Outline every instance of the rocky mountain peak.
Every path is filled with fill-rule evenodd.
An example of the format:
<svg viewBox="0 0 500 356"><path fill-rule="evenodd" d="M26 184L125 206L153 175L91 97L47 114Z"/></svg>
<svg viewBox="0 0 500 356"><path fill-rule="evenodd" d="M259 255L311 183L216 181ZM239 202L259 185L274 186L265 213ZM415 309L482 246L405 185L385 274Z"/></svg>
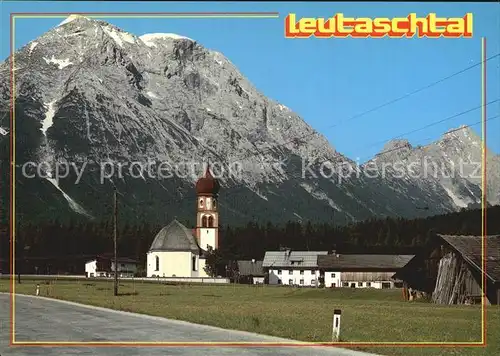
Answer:
<svg viewBox="0 0 500 356"><path fill-rule="evenodd" d="M381 152L382 153L390 151L401 150L410 150L412 149L412 145L410 143L407 139L394 139L385 144Z"/></svg>
<svg viewBox="0 0 500 356"><path fill-rule="evenodd" d="M466 155L475 157L479 161L482 154L482 140L469 126L463 125L457 128L452 129L443 134L441 138L435 143L443 152L447 152L449 155L456 156L461 156Z"/></svg>

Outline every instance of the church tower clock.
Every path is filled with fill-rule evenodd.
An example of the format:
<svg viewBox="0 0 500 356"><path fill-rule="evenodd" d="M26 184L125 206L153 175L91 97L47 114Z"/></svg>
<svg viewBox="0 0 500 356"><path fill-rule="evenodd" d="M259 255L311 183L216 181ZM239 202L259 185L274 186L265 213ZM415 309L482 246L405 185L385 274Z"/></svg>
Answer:
<svg viewBox="0 0 500 356"><path fill-rule="evenodd" d="M214 178L210 171L209 164L207 167L204 176L199 179L196 184L197 200L196 236L199 245L203 250L216 249L218 248L219 232L219 221L218 202L217 200L220 187L218 180Z"/></svg>

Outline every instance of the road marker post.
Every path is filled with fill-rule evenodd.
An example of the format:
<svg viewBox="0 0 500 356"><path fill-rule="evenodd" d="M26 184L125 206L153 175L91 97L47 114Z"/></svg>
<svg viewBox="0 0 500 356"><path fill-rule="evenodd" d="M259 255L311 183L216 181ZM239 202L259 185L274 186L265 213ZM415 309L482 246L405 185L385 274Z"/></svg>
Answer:
<svg viewBox="0 0 500 356"><path fill-rule="evenodd" d="M40 292L40 287L38 283L36 286L36 296L39 296Z"/></svg>
<svg viewBox="0 0 500 356"><path fill-rule="evenodd" d="M340 328L341 310L339 309L335 309L334 312L333 316L332 335L332 341L334 342L339 341L340 333Z"/></svg>

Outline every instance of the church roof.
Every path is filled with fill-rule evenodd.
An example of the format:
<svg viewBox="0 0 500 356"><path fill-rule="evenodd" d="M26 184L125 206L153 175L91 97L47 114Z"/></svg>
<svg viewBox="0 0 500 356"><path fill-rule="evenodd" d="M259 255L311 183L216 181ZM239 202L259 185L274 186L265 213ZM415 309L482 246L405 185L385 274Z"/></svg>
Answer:
<svg viewBox="0 0 500 356"><path fill-rule="evenodd" d="M187 228L177 220L173 220L170 224L162 228L155 237L150 247L149 251L190 251L199 254L200 252L200 248L197 243L195 238L193 235L191 230Z"/></svg>

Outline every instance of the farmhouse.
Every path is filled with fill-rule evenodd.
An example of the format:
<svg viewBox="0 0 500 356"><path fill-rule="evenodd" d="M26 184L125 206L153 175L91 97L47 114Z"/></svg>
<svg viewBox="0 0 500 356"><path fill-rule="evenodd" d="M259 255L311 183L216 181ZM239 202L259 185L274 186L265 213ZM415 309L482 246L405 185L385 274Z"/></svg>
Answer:
<svg viewBox="0 0 500 356"><path fill-rule="evenodd" d="M324 278L325 287L375 288L382 289L398 287L400 283L392 279L393 275L409 261L414 256L410 255L379 255L357 254L338 254L334 252L331 254L318 256L318 267L320 271L320 275Z"/></svg>
<svg viewBox="0 0 500 356"><path fill-rule="evenodd" d="M133 277L137 271L137 261L129 258L119 257L117 259L117 268L115 269L114 258L107 256L99 256L85 263L85 273L87 278L92 277L109 277L114 276L115 270L119 271L118 272L119 277Z"/></svg>
<svg viewBox="0 0 500 356"><path fill-rule="evenodd" d="M328 251L296 251L287 250L283 251L266 251L262 266L267 270L268 276L268 283L272 285L287 285L310 286L319 286L319 282L318 255L327 255Z"/></svg>
<svg viewBox="0 0 500 356"><path fill-rule="evenodd" d="M155 237L147 254L147 277L209 277L205 271L207 251L218 249L219 235L219 219L217 197L220 188L220 184L212 175L208 166L205 175L197 181L196 186L197 199L196 203L197 209L196 226L192 231L175 219L169 224L161 229Z"/></svg>
<svg viewBox="0 0 500 356"><path fill-rule="evenodd" d="M486 304L500 304L500 235L484 237L484 265L483 261L483 240L481 236L466 236L444 235L438 234L426 250L412 258L394 277L402 279L411 292L406 294L408 299L413 299L413 293L426 294L430 295L433 302L440 304L467 304L480 302L482 295L483 274L485 278Z"/></svg>
<svg viewBox="0 0 500 356"><path fill-rule="evenodd" d="M265 273L263 267L263 261L257 261L254 259L250 260L241 260L237 261L238 273L240 283L263 284L265 277Z"/></svg>

